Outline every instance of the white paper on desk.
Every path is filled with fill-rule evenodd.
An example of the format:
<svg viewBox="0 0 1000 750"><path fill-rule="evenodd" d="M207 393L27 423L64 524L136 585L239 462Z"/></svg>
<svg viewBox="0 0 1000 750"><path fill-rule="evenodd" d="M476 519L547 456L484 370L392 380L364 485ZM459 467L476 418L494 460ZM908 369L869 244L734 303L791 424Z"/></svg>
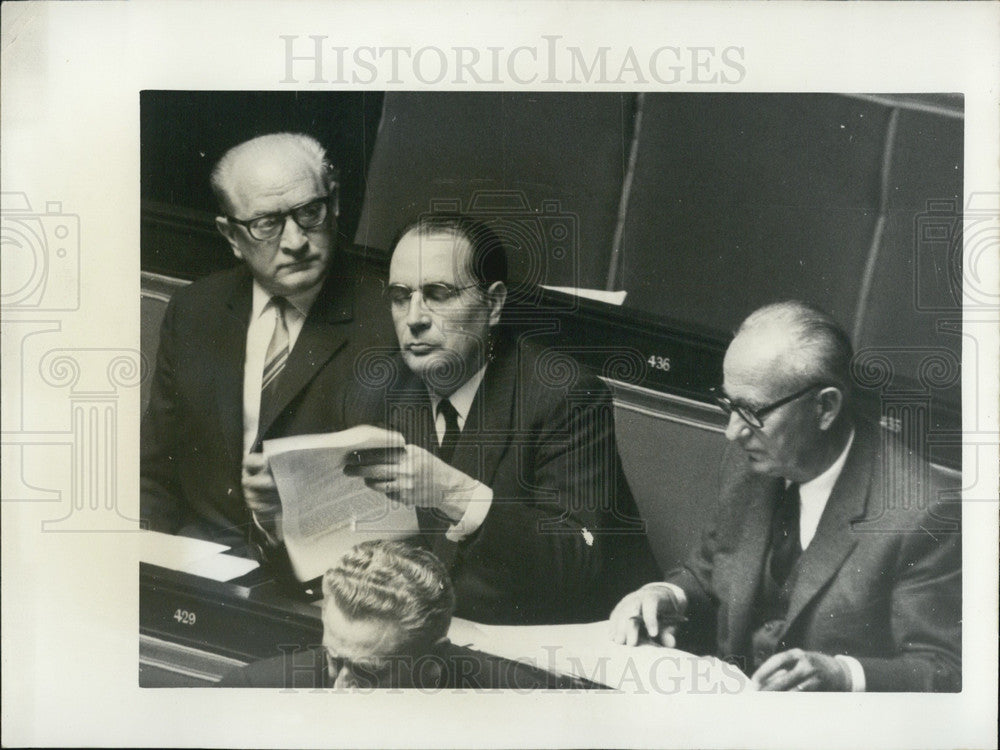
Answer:
<svg viewBox="0 0 1000 750"><path fill-rule="evenodd" d="M415 535L418 529L415 511L392 501L384 494L368 488L363 479L343 474L350 454L358 450L405 446L405 440L399 433L363 425L339 432L296 436L264 441L263 447L281 499L284 541L297 576L303 581L319 576L335 565L342 555L359 542L371 539L397 539Z"/></svg>
<svg viewBox="0 0 1000 750"><path fill-rule="evenodd" d="M590 299L618 306L622 305L627 295L627 291L610 291L587 288L555 286L542 285L542 288L583 298Z"/></svg>
<svg viewBox="0 0 1000 750"><path fill-rule="evenodd" d="M734 666L713 657L700 656L651 644L629 647L611 642L609 621L584 624L531 626L501 626L470 623L453 631L455 636L469 638L471 647L511 659L527 661L549 671L578 677L632 694L656 694L703 693L732 694L755 689L749 679Z"/></svg>
<svg viewBox="0 0 1000 750"><path fill-rule="evenodd" d="M259 566L255 560L222 554L231 547L225 545L189 537L172 535L151 531L143 532L140 559L144 562L170 569L220 581L228 581L240 576Z"/></svg>

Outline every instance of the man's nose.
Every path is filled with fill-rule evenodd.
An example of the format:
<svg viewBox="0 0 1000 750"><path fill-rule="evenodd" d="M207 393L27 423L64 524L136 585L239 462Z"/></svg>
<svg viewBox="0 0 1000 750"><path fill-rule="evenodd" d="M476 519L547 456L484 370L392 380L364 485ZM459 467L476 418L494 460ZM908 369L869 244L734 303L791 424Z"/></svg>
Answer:
<svg viewBox="0 0 1000 750"><path fill-rule="evenodd" d="M415 290L411 295L408 303L406 319L407 325L412 328L420 328L430 326L430 318L423 301L421 293Z"/></svg>
<svg viewBox="0 0 1000 750"><path fill-rule="evenodd" d="M743 438L752 431L749 424L739 416L737 412L734 411L729 414L725 432L725 438L731 442L735 442Z"/></svg>
<svg viewBox="0 0 1000 750"><path fill-rule="evenodd" d="M308 247L308 238L306 234L298 225L291 215L285 216L285 221L281 237L281 249L286 252L293 254L299 254Z"/></svg>

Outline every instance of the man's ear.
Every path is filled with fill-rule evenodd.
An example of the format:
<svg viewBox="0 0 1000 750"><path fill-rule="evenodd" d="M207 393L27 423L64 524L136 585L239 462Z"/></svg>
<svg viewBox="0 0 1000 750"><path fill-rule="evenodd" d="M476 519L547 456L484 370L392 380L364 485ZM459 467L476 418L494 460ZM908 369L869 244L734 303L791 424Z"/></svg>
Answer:
<svg viewBox="0 0 1000 750"><path fill-rule="evenodd" d="M817 400L819 412L819 425L821 430L827 430L835 421L843 409L844 403L844 394L838 387L830 386L822 389L819 393Z"/></svg>
<svg viewBox="0 0 1000 750"><path fill-rule="evenodd" d="M506 300L507 294L507 289L504 283L500 281L495 281L488 289L486 293L487 301L489 308L489 323L490 327L496 326L500 321L502 310Z"/></svg>
<svg viewBox="0 0 1000 750"><path fill-rule="evenodd" d="M217 229L226 239L230 245L234 256L238 259L243 260L243 256L236 238L237 227L230 223L226 217L222 216L217 216L215 221Z"/></svg>

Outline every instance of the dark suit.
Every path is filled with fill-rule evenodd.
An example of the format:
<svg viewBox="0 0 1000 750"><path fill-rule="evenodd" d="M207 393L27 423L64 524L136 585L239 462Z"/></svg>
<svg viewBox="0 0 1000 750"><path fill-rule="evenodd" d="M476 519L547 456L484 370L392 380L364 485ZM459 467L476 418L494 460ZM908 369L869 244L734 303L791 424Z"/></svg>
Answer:
<svg viewBox="0 0 1000 750"><path fill-rule="evenodd" d="M522 690L600 688L597 684L576 678L554 674L528 664L454 645L449 642L438 646L429 654L407 660L390 668L390 672L399 672L403 666L406 672L414 674L416 684L408 687L427 690ZM274 688L310 690L334 688L326 664L325 651L321 648L310 648L263 660L231 671L218 683L217 687ZM359 689L387 688L396 686L377 684L375 675L358 674ZM441 679L430 681L431 666L439 667Z"/></svg>
<svg viewBox="0 0 1000 750"><path fill-rule="evenodd" d="M829 654L854 656L863 667L868 691L959 690L961 669L961 563L960 506L937 503L937 487L928 482L927 465L913 457L895 440L883 440L877 427L862 425L821 517L816 534L799 559L781 632L775 633L780 651L795 647ZM688 650L715 651L720 657L734 660L749 672L762 655L751 653L751 635L769 542L769 522L785 481L752 473L741 449L728 451L722 474L721 498L714 518L685 567L667 579L683 587L689 599L689 624L679 632L679 646Z"/></svg>
<svg viewBox="0 0 1000 750"><path fill-rule="evenodd" d="M493 502L481 527L457 544L444 538L451 522L434 511L422 509L417 513L428 547L447 565L456 589L457 615L477 622L514 624L594 621L605 618L616 600L657 571L633 498L623 475L615 443L613 407L608 389L595 377L580 372L575 362L525 342L518 346L509 340L499 344L474 400L450 464L493 489ZM370 387L348 404L349 420L382 424L402 432L408 442L436 451L437 441L427 389L396 355L380 371L382 388Z"/></svg>
<svg viewBox="0 0 1000 750"><path fill-rule="evenodd" d="M251 311L252 281L248 268L242 266L206 277L176 292L165 313L149 405L142 423L141 466L141 516L152 530L202 537L237 546L245 542L250 517L243 500L241 482L243 447L243 382L247 327ZM357 355L363 348L392 340L390 321L380 298L381 285L372 272L338 258L311 308L281 376L275 408L260 416L260 434L266 438L340 429L335 417L336 394L352 377Z"/></svg>

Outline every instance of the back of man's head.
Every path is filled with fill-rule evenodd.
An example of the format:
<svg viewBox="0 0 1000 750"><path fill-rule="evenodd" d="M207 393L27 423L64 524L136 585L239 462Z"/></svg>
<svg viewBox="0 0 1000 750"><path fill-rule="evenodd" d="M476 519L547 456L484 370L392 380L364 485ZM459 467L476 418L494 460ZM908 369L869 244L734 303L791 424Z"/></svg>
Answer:
<svg viewBox="0 0 1000 750"><path fill-rule="evenodd" d="M751 337L773 348L782 363L780 376L788 380L792 386L800 386L810 382L836 386L848 397L852 389L850 371L853 349L849 336L831 316L816 306L797 300L789 300L766 305L752 312L736 330L736 337Z"/></svg>
<svg viewBox="0 0 1000 750"><path fill-rule="evenodd" d="M396 623L408 636L407 641L412 646L428 648L447 635L455 603L453 588L445 566L429 551L400 542L376 540L361 543L344 556L339 563L325 574L323 581L324 607L335 605L345 616L355 620L378 620Z"/></svg>
<svg viewBox="0 0 1000 750"><path fill-rule="evenodd" d="M266 159L293 160L297 159L313 167L323 180L324 187L330 189L334 180L334 171L321 144L313 137L302 133L278 132L259 136L236 145L229 149L217 162L211 174L211 188L223 212L229 214L232 210L232 196L247 167Z"/></svg>

